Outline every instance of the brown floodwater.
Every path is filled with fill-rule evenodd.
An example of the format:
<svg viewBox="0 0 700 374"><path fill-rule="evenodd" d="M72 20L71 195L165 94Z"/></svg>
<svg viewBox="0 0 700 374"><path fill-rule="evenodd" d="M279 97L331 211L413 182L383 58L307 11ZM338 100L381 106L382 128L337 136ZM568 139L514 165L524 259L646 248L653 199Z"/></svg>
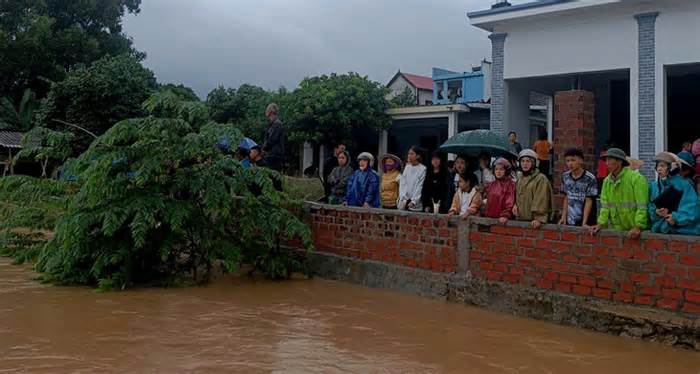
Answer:
<svg viewBox="0 0 700 374"><path fill-rule="evenodd" d="M28 372L41 373L155 372L172 373L180 372L415 373L445 372L494 373L700 373L700 354L689 351L494 313L470 307L321 279L273 282L245 277L222 278L205 287L170 289L143 289L120 292L99 293L86 288L48 286L32 281L33 274L24 267L10 265L8 260L0 258L0 373Z"/></svg>

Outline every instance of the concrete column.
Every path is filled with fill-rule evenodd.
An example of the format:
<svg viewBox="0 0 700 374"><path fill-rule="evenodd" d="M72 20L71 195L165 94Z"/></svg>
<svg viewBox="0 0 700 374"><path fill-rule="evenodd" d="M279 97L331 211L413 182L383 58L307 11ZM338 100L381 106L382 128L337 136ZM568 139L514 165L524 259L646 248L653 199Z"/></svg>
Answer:
<svg viewBox="0 0 700 374"><path fill-rule="evenodd" d="M380 132L379 136L378 149L378 154L376 155L376 159L379 160L383 155L388 153L388 131L384 131ZM375 166L377 167L377 170L381 171L381 168L379 164L379 161L377 161Z"/></svg>
<svg viewBox="0 0 700 374"><path fill-rule="evenodd" d="M638 157L645 162L641 172L650 179L654 176L654 166L653 159L656 152L657 135L662 136L656 132L656 72L655 27L658 12L635 14L638 24L638 85L637 89L638 95L637 117L638 121Z"/></svg>
<svg viewBox="0 0 700 374"><path fill-rule="evenodd" d="M458 134L459 130L459 112L448 112L448 139ZM456 159L456 155L449 153L448 156L448 160L452 160Z"/></svg>
<svg viewBox="0 0 700 374"><path fill-rule="evenodd" d="M506 110L505 99L506 101L504 75L504 52L505 42L507 34L503 33L491 34L489 37L492 43L492 57L491 80L491 98L490 121L490 129L504 134L508 131L505 125ZM529 118L529 112L527 117Z"/></svg>
<svg viewBox="0 0 700 374"><path fill-rule="evenodd" d="M325 146L323 145L322 144L319 148L319 175L323 175L324 170L325 152ZM358 155L354 155L355 158Z"/></svg>
<svg viewBox="0 0 700 374"><path fill-rule="evenodd" d="M301 162L302 167L301 171L303 172L307 168L313 165L313 146L308 142L304 142L302 148L302 164Z"/></svg>

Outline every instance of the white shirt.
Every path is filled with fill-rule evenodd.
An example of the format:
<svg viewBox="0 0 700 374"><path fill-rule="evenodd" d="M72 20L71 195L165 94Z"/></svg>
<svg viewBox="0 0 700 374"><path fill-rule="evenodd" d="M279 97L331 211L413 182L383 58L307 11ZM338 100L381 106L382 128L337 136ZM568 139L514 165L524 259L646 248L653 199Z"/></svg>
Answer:
<svg viewBox="0 0 700 374"><path fill-rule="evenodd" d="M406 165L399 181L399 198L397 204L399 209L404 209L409 199L415 206L410 210L417 211L422 211L423 209L421 199L423 186L427 169L424 165L420 164L414 165Z"/></svg>
<svg viewBox="0 0 700 374"><path fill-rule="evenodd" d="M476 188L471 188L471 192L465 192L460 190L460 215L466 214L468 211L471 202L476 192Z"/></svg>

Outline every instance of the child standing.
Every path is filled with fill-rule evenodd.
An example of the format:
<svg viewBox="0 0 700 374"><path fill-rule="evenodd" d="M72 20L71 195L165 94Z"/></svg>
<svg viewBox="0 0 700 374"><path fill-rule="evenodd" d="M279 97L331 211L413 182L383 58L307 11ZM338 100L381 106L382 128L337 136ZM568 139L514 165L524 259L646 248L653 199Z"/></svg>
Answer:
<svg viewBox="0 0 700 374"><path fill-rule="evenodd" d="M476 189L478 182L476 176L472 173L460 173L458 187L453 199L452 206L448 214L449 215L459 214L461 218L465 219L470 216L474 215L478 216L482 201L481 195L477 188Z"/></svg>

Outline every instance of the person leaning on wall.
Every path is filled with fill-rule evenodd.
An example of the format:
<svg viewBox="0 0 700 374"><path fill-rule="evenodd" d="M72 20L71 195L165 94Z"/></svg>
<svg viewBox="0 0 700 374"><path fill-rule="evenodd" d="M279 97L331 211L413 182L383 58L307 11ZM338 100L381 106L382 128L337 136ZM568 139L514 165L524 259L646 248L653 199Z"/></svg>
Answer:
<svg viewBox="0 0 700 374"><path fill-rule="evenodd" d="M684 161L669 152L661 152L655 158L657 179L650 182L649 189L650 193L648 209L651 225L651 232L669 234L700 235L700 201L689 179L679 175Z"/></svg>
<svg viewBox="0 0 700 374"><path fill-rule="evenodd" d="M521 221L527 221L531 223L532 228L537 229L548 222L553 210L552 202L553 196L552 188L548 178L537 169L537 163L538 157L537 153L530 149L525 149L520 153L519 158L522 173L522 177L517 180L516 187L516 203L513 208L513 212L517 219Z"/></svg>
<svg viewBox="0 0 700 374"><path fill-rule="evenodd" d="M379 191L379 175L371 168L374 162L374 158L369 152L363 152L357 157L359 168L353 174L348 182L347 191L342 205L369 208L377 208L380 206Z"/></svg>
<svg viewBox="0 0 700 374"><path fill-rule="evenodd" d="M604 179L600 200L601 205L596 225L590 227L590 235L595 235L602 228L610 227L617 231L626 231L629 238L634 239L639 238L641 231L649 228L649 221L647 211L649 198L648 185L647 181L638 171L630 169L626 154L623 150L616 148L610 148L603 157L610 174Z"/></svg>

